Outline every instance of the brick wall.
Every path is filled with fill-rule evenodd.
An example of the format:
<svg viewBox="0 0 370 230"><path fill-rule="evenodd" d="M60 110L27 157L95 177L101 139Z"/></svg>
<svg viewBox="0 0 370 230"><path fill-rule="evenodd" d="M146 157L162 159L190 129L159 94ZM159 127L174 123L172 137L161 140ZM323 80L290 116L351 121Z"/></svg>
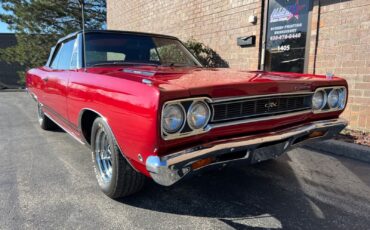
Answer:
<svg viewBox="0 0 370 230"><path fill-rule="evenodd" d="M191 37L206 44L228 62L231 68L246 69L257 69L258 65L261 12L262 0L190 0L186 1L176 0L147 1L141 0L129 1L107 0L108 29L141 31L174 35L185 41ZM350 121L350 128L360 130L370 131L370 0L314 0L314 6L312 14L308 69L309 73L324 74L329 71L339 76L346 78L349 84L349 104L343 116ZM247 48L241 48L236 45L236 37L256 34L256 46ZM256 25L248 23L248 18L251 14L258 17Z"/></svg>
<svg viewBox="0 0 370 230"><path fill-rule="evenodd" d="M259 42L260 30L261 0L189 0L185 1L181 0L173 0L151 1L141 0L129 1L107 0L107 19L108 29L141 31L166 34L178 37L183 41L193 38L206 44L216 52L229 63L230 67L241 69L258 69L258 63ZM242 48L238 47L236 43L237 36L257 35L255 47ZM258 22L254 25L248 22L249 15L254 15L258 16Z"/></svg>
<svg viewBox="0 0 370 230"><path fill-rule="evenodd" d="M343 0L316 0L314 4L312 20L311 43L310 48L309 71L318 74L324 74L327 72L332 72L336 75L343 77L348 81L349 87L349 104L343 115L346 118L350 121L350 128L354 129L370 131L370 0L353 0L349 1ZM319 40L316 45L316 38ZM316 49L316 59L315 56L315 47Z"/></svg>

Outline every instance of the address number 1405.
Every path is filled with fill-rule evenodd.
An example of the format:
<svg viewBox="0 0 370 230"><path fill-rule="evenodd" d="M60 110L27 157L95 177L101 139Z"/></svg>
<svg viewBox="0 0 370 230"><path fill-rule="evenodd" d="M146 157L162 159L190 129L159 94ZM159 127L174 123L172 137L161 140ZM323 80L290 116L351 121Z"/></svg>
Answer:
<svg viewBox="0 0 370 230"><path fill-rule="evenodd" d="M290 49L290 45L281 45L283 46L278 46L278 51L282 52L281 51L283 52L291 50Z"/></svg>

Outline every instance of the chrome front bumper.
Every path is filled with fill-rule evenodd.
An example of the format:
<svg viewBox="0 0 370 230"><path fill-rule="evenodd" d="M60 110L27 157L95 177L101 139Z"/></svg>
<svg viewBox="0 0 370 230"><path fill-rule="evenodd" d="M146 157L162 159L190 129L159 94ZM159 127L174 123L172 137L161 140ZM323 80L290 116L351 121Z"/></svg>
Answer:
<svg viewBox="0 0 370 230"><path fill-rule="evenodd" d="M339 118L337 119L325 120L312 122L273 132L228 139L217 141L197 146L167 155L162 157L154 156L148 157L146 161L146 168L155 182L165 186L170 186L191 173L207 166L239 160L245 160L251 164L279 156L288 150L301 144L311 141L317 141L331 138L347 126L347 121L343 119ZM204 159L209 159L213 159L212 163L202 167L194 169L193 164L198 161ZM319 136L313 134L318 132L323 134Z"/></svg>

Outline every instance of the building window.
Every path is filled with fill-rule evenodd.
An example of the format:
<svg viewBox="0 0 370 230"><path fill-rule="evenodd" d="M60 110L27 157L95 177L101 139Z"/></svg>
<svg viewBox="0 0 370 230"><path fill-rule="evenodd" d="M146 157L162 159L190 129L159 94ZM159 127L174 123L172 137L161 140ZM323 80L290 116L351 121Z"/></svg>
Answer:
<svg viewBox="0 0 370 230"><path fill-rule="evenodd" d="M270 71L293 72L303 73L305 69L306 60L305 60L307 49L306 45L307 35L309 24L309 14L312 8L312 0L268 0L266 35L266 41L264 66L265 70Z"/></svg>

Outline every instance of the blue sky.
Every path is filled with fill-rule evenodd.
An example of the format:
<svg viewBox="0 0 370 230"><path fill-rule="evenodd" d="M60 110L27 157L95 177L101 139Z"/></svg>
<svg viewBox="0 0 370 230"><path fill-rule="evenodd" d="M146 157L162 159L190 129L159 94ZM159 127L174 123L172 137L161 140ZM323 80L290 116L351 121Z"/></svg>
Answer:
<svg viewBox="0 0 370 230"><path fill-rule="evenodd" d="M7 33L11 32L7 29L7 24L6 24L2 22L0 22L0 33ZM0 13L4 13L4 11L2 7L0 5Z"/></svg>

